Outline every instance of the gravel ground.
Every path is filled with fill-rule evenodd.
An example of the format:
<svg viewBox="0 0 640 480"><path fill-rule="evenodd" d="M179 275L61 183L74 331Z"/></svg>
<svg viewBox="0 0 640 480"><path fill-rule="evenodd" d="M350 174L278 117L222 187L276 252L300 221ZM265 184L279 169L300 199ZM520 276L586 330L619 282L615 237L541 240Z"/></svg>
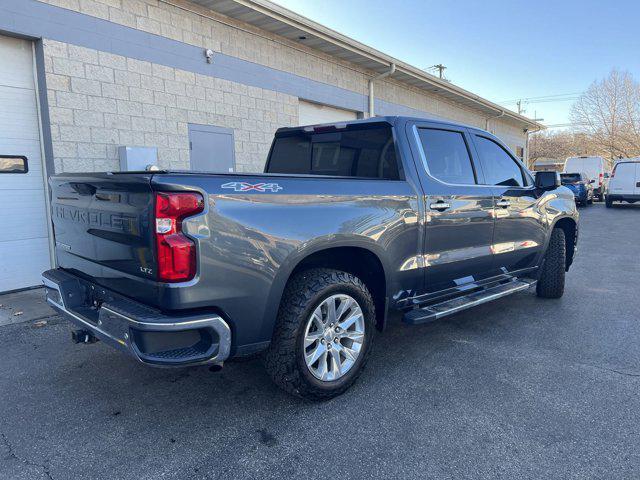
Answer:
<svg viewBox="0 0 640 480"><path fill-rule="evenodd" d="M412 327L397 323L377 338L368 368L352 390L330 402L315 404L292 398L273 386L258 361L228 364L219 374L203 368L168 370L147 368L102 344L74 346L69 340L69 325L58 316L16 324L0 327L0 407L0 479L89 479L278 478L298 476L357 478L640 478L640 289L640 205L607 209L600 203L581 210L581 238L578 257L569 274L565 296L559 300L540 300L530 290L431 324Z"/></svg>

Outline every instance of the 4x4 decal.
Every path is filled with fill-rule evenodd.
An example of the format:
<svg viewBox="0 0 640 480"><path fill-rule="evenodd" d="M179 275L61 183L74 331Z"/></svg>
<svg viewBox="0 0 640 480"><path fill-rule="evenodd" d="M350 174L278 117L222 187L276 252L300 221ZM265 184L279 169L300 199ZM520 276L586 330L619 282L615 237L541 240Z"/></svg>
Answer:
<svg viewBox="0 0 640 480"><path fill-rule="evenodd" d="M237 192L245 192L252 191L263 192L270 191L275 193L283 189L279 184L275 183L262 183L252 184L245 182L229 182L222 185L221 184L221 188L226 189L231 189Z"/></svg>

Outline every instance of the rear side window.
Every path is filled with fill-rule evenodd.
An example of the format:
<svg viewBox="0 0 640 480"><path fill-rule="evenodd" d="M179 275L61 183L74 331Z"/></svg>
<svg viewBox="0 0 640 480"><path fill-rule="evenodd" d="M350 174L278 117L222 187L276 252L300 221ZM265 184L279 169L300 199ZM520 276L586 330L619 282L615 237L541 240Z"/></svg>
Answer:
<svg viewBox="0 0 640 480"><path fill-rule="evenodd" d="M307 174L369 178L377 178L395 180L400 178L395 146L390 126L385 125L363 126L356 125L343 131L313 132L297 131L279 135L274 142L267 167L267 173Z"/></svg>
<svg viewBox="0 0 640 480"><path fill-rule="evenodd" d="M524 186L526 183L523 171L513 158L498 144L492 140L479 136L475 136L477 149L487 185L514 186Z"/></svg>
<svg viewBox="0 0 640 480"><path fill-rule="evenodd" d="M475 184L476 180L467 145L462 133L455 131L421 128L417 131L424 152L429 174L440 181L451 184Z"/></svg>

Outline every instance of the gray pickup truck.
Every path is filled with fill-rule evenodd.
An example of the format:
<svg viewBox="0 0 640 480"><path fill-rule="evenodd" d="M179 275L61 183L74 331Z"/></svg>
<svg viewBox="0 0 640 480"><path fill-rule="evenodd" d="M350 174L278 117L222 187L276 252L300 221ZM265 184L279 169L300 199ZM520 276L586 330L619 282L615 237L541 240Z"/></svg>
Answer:
<svg viewBox="0 0 640 480"><path fill-rule="evenodd" d="M384 330L390 312L408 324L422 324L536 285L539 297L558 298L564 293L564 278L577 250L578 216L572 192L561 186L557 173L540 171L534 176L496 137L485 131L456 124L404 117L384 117L343 123L278 129L263 174L219 174L175 171L60 174L50 179L58 267L42 274L48 302L78 326L73 335L77 342L103 341L130 354L145 364L156 366L212 365L218 368L228 359L262 353L268 373L281 388L308 399L326 399L344 392L357 378L370 354L375 332Z"/></svg>

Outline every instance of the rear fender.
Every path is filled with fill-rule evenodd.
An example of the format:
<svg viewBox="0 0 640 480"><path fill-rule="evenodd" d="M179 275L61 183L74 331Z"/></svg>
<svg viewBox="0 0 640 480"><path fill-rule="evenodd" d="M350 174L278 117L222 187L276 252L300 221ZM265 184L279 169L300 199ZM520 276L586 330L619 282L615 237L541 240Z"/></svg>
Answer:
<svg viewBox="0 0 640 480"><path fill-rule="evenodd" d="M386 290L385 297L389 298L391 283L389 276L390 268L385 263L385 255L382 247L366 237L353 238L349 236L331 235L314 239L313 241L302 245L285 258L272 282L262 322L261 338L271 338L275 324L281 299L288 281L297 266L305 259L313 254L324 250L342 247L353 247L365 249L374 254L381 262L385 275ZM386 319L386 307L384 314Z"/></svg>

